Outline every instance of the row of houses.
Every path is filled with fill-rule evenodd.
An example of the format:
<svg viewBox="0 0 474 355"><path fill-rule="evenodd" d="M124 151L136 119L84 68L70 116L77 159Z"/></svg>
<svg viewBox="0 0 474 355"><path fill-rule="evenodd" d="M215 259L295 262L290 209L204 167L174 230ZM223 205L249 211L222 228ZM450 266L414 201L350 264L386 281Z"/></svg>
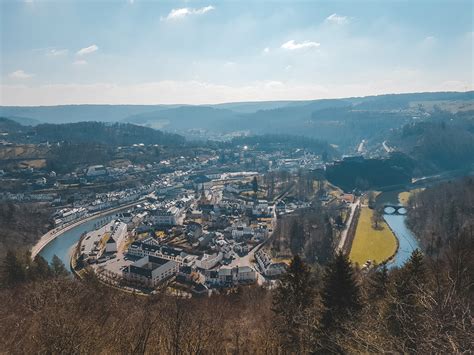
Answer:
<svg viewBox="0 0 474 355"><path fill-rule="evenodd" d="M207 270L205 273L205 279L207 284L211 286L224 286L240 284L245 283L252 283L256 282L257 278L257 274L255 270L248 266L237 267L232 268L222 267L218 270Z"/></svg>
<svg viewBox="0 0 474 355"><path fill-rule="evenodd" d="M184 252L182 249L160 244L154 239L151 237L138 241L134 241L129 247L128 250L128 254L139 257L152 256L159 257L167 260L171 260L176 262L181 265L186 263L190 261L191 256Z"/></svg>
<svg viewBox="0 0 474 355"><path fill-rule="evenodd" d="M286 271L286 264L282 263L273 263L272 259L265 251L261 249L255 253L255 259L262 272L265 276L272 277L278 276L282 274Z"/></svg>

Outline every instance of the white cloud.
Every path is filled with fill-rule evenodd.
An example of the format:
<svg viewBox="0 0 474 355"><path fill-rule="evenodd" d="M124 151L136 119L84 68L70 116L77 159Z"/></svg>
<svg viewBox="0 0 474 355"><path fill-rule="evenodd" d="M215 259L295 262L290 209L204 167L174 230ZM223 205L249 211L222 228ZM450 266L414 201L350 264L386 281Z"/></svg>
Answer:
<svg viewBox="0 0 474 355"><path fill-rule="evenodd" d="M263 49L263 53L267 54L268 53L270 52L270 48L268 47L267 47Z"/></svg>
<svg viewBox="0 0 474 355"><path fill-rule="evenodd" d="M67 49L52 49L47 52L48 57L49 56L61 56L69 54Z"/></svg>
<svg viewBox="0 0 474 355"><path fill-rule="evenodd" d="M335 13L332 14L326 18L326 22L327 22L340 25L347 24L349 21L347 17L345 16L338 15Z"/></svg>
<svg viewBox="0 0 474 355"><path fill-rule="evenodd" d="M163 20L177 20L182 19L190 15L202 15L206 13L215 9L213 6L210 5L205 7L195 9L193 8L186 8L172 9L168 15L164 18L161 19Z"/></svg>
<svg viewBox="0 0 474 355"><path fill-rule="evenodd" d="M98 50L100 48L96 45L94 44L90 46L80 49L77 53L77 55L83 56L94 52Z"/></svg>
<svg viewBox="0 0 474 355"><path fill-rule="evenodd" d="M291 40L286 42L281 45L281 48L287 50L298 50L303 49L316 48L320 46L320 43L310 41L296 42L295 40Z"/></svg>
<svg viewBox="0 0 474 355"><path fill-rule="evenodd" d="M28 79L34 76L34 74L31 74L27 73L23 70L17 70L9 74L9 77L15 79Z"/></svg>
<svg viewBox="0 0 474 355"><path fill-rule="evenodd" d="M73 65L86 65L87 63L87 61L85 60L77 60L73 62Z"/></svg>

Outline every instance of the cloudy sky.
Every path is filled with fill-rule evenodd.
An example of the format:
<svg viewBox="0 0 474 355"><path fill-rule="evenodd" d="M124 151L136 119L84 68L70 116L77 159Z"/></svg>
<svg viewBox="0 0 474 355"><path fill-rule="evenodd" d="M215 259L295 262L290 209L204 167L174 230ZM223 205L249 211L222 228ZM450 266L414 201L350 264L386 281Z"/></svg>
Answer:
<svg viewBox="0 0 474 355"><path fill-rule="evenodd" d="M474 85L473 62L473 4L471 0L323 1L187 1L113 0L91 1L0 0L1 53L0 70L0 104L5 105L46 105L79 103L148 104L171 103L211 103L241 101L330 98L400 92L472 90Z"/></svg>

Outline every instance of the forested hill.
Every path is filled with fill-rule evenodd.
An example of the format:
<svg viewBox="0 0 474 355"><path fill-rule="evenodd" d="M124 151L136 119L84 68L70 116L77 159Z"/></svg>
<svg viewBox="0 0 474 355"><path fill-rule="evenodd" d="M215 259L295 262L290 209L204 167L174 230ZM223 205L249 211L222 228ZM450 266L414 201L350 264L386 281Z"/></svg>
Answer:
<svg viewBox="0 0 474 355"><path fill-rule="evenodd" d="M444 183L428 189L416 193L411 196L409 203L408 225L420 239L421 245L428 255L438 255L459 241L456 237L461 236L466 239L465 241L470 248L466 248L466 252L472 251L474 241L473 237L474 225L474 175L460 180Z"/></svg>
<svg viewBox="0 0 474 355"><path fill-rule="evenodd" d="M78 123L60 124L41 124L34 127L29 127L27 133L29 138L35 142L47 141L52 142L67 142L72 144L89 143L95 143L103 145L113 145L115 146L137 144L155 144L175 146L182 145L185 141L184 137L177 134L169 133L164 132L146 127L125 123L83 122ZM13 133L15 133L21 136L19 130Z"/></svg>
<svg viewBox="0 0 474 355"><path fill-rule="evenodd" d="M400 129L394 130L388 141L389 145L407 154L417 161L417 164L420 174L431 174L445 170L468 168L474 164L474 111L469 112L447 113L436 112L431 115L430 120L410 123L405 125Z"/></svg>

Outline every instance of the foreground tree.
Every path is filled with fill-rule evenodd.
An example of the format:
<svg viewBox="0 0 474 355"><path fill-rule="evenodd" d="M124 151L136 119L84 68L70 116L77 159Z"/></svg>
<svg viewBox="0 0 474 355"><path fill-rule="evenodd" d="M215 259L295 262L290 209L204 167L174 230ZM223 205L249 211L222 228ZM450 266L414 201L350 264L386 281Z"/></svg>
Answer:
<svg viewBox="0 0 474 355"><path fill-rule="evenodd" d="M15 252L8 250L4 259L2 266L1 274L2 278L2 284L8 286L12 286L25 281L27 276L27 271L26 266Z"/></svg>
<svg viewBox="0 0 474 355"><path fill-rule="evenodd" d="M66 268L64 264L59 258L58 256L54 255L51 262L51 266L52 272L55 277L64 277L69 275L69 271Z"/></svg>
<svg viewBox="0 0 474 355"><path fill-rule="evenodd" d="M387 323L387 327L392 336L398 339L399 350L405 352L417 352L417 342L423 341L423 333L422 328L424 308L422 303L425 296L426 270L422 253L417 249L413 251L409 260L402 269L395 274L394 281L391 288L385 316Z"/></svg>
<svg viewBox="0 0 474 355"><path fill-rule="evenodd" d="M315 301L316 292L314 279L309 268L301 259L298 255L295 254L286 273L281 280L281 283L275 291L273 301L273 310L276 316L276 323L278 327L281 339L281 345L285 351L296 352L300 352L303 345L303 340L306 336L304 332L308 330L306 326L308 322L310 311Z"/></svg>
<svg viewBox="0 0 474 355"><path fill-rule="evenodd" d="M353 269L347 257L342 252L338 252L332 262L328 264L326 271L322 293L322 302L325 309L322 320L323 327L327 329L335 326L353 314L361 308L360 293L359 286L355 278Z"/></svg>

